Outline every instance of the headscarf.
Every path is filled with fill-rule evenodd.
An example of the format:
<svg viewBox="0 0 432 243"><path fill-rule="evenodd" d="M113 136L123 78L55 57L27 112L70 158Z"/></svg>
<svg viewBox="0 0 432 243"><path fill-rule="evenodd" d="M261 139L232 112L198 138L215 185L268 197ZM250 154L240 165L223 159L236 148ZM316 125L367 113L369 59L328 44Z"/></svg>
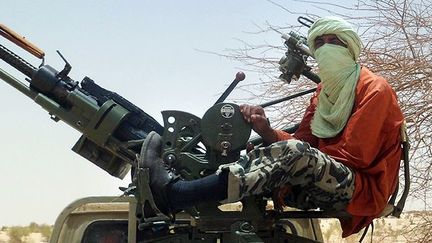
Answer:
<svg viewBox="0 0 432 243"><path fill-rule="evenodd" d="M315 51L314 42L317 37L326 34L334 34L345 44L346 44L355 61L357 61L362 48L362 44L360 39L358 35L354 30L350 23L339 17L333 16L329 16L318 19L309 29L308 34L308 44L311 51L313 54Z"/></svg>
<svg viewBox="0 0 432 243"><path fill-rule="evenodd" d="M346 124L351 114L355 98L355 89L360 73L360 65L357 61L361 50L361 42L357 34L349 23L338 17L331 16L318 19L310 28L308 34L308 44L318 64L319 69L318 74L321 80L322 88L318 97L318 104L311 123L312 134L321 138L327 138L334 137L342 131ZM326 34L335 34L347 47L327 43L317 49L315 48L314 43L316 38Z"/></svg>

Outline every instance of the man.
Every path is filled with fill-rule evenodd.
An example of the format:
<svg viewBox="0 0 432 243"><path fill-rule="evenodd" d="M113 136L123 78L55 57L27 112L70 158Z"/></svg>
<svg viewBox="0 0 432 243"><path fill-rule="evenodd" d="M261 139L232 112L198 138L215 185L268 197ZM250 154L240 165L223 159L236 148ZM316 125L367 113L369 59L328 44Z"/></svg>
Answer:
<svg viewBox="0 0 432 243"><path fill-rule="evenodd" d="M217 173L194 181L174 180L159 156L161 144L159 136L155 133L150 134L143 145L141 156L144 166L150 169L150 185L157 204L166 214L176 209L185 208L207 200L216 200L226 202L237 201L246 196L267 193L284 188L291 188L290 194L282 194L282 199L289 205L301 208L318 207L325 210L345 210L352 216L347 219L340 219L344 237L357 232L381 214L396 186L401 155L400 130L403 118L395 93L385 79L376 75L358 63L361 46L360 39L349 23L337 17L325 17L316 21L309 30L308 43L318 65L321 82L306 111L299 128L293 135L271 128L261 107L245 105L241 106L244 118L251 123L254 130L270 145L264 148L254 149L235 163L221 166Z"/></svg>

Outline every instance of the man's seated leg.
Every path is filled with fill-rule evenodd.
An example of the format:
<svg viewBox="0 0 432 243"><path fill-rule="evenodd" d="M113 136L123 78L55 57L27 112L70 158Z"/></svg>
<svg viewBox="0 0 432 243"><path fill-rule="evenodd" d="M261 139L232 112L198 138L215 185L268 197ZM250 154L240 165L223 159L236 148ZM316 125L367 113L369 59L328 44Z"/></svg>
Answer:
<svg viewBox="0 0 432 243"><path fill-rule="evenodd" d="M299 140L291 139L291 140L276 142L267 147L263 148L254 149L236 163L224 166L223 164L222 169L230 169L228 188L228 202L239 200L243 197L251 195L267 194L280 187L288 184L296 188L301 188L301 194L297 195L294 201L298 208L304 209L314 207L335 211L344 209L351 198L354 188L354 173L348 168L317 149L312 147L307 143ZM304 206L297 202L302 198Z"/></svg>
<svg viewBox="0 0 432 243"><path fill-rule="evenodd" d="M353 171L346 166L323 153L317 149L302 145L301 142L296 144L294 139L291 145L291 150L299 150L301 155L294 161L290 163L288 159L285 163L287 165L294 163L290 170L291 177L289 181L291 188L285 195L281 195L280 201L285 201L287 206L303 209L319 208L326 211L343 211L351 200L354 189L354 182L355 176Z"/></svg>
<svg viewBox="0 0 432 243"><path fill-rule="evenodd" d="M172 172L161 158L162 139L158 133L150 132L144 142L139 161L143 164L139 165L144 168L149 168L150 174L150 186L154 199L156 205L164 214L168 214L175 210L184 209L206 201L220 201L226 198L227 192L228 174L227 170L217 174L213 174L202 178L190 181L175 180Z"/></svg>
<svg viewBox="0 0 432 243"><path fill-rule="evenodd" d="M283 185L288 184L306 187L313 185L311 198L318 207L329 205L345 205L350 200L354 185L354 175L350 170L323 153L308 144L298 140L291 140L274 143L268 147L253 150L237 162L221 166L219 173L191 181L172 180L172 176L164 163L160 158L161 140L160 136L155 133L147 138L148 142L158 146L153 146L154 153L149 151L150 157L143 153L144 167L150 168L150 186L155 197L156 203L171 210L186 208L207 201L212 200L232 202L240 200L245 196L269 193Z"/></svg>

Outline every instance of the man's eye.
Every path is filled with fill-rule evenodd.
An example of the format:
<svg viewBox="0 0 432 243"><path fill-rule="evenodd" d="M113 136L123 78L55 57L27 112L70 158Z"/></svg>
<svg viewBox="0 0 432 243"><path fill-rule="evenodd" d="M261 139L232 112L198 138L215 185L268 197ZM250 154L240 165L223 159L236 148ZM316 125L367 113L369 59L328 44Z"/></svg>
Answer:
<svg viewBox="0 0 432 243"><path fill-rule="evenodd" d="M331 40L331 43L337 44L341 44L342 43L339 39L335 38Z"/></svg>
<svg viewBox="0 0 432 243"><path fill-rule="evenodd" d="M322 39L316 39L314 44L316 45L314 46L320 46L324 44L322 43L324 43Z"/></svg>

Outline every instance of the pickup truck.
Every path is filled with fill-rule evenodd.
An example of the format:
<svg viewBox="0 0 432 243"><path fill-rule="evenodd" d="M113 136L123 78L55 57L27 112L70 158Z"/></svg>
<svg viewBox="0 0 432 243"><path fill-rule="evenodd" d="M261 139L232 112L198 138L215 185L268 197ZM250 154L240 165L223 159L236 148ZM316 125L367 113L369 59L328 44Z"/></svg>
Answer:
<svg viewBox="0 0 432 243"><path fill-rule="evenodd" d="M185 213L178 214L175 220L175 224L171 224L169 228L162 225L146 230L138 230L135 212L136 206L136 201L134 197L123 197L105 196L103 197L88 197L77 200L66 207L59 215L54 225L52 234L49 241L51 243L126 243L145 242L219 242L323 242L322 233L317 219L306 218L302 219L285 219L281 222L279 227L271 227L278 230L261 231L255 234L248 230L253 226L244 223L238 227L233 226L238 224L225 224L221 222L206 222ZM238 204L220 206L222 211L238 211Z"/></svg>

